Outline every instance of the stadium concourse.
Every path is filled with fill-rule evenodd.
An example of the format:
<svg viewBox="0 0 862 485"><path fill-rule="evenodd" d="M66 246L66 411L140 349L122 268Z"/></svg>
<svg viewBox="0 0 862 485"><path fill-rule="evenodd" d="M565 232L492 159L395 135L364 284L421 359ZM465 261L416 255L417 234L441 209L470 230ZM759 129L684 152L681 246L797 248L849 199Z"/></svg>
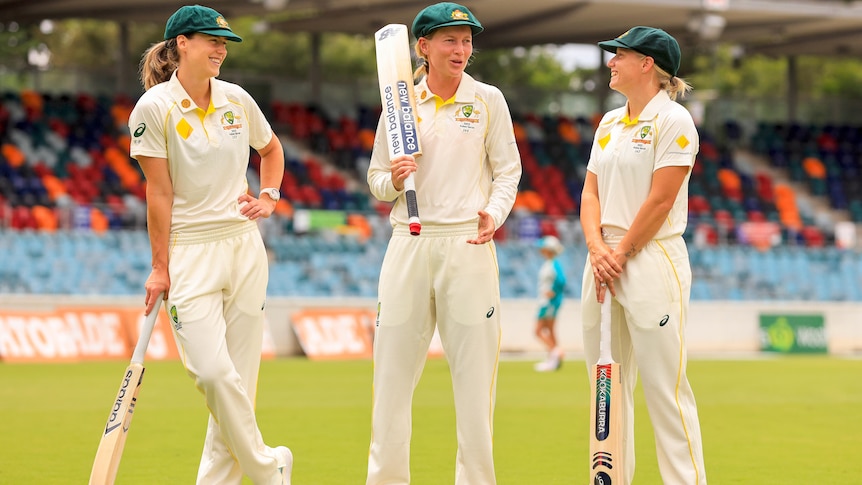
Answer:
<svg viewBox="0 0 862 485"><path fill-rule="evenodd" d="M859 174L862 169L862 127L763 123L749 136L732 120L718 133L702 132L701 150L691 178L688 238L694 273L693 300L829 300L862 301L862 258L855 248L855 225L862 222L862 193ZM133 100L123 96L61 95L24 91L0 96L0 284L0 294L93 295L138 295L148 272L150 254L145 227L144 180L136 163L128 157L129 139L126 123ZM376 297L378 269L389 234L388 205L375 202L369 196L363 180L379 108L356 106L355 115L332 118L318 109L298 103L273 102L268 111L286 147L286 171L276 216L263 223L264 235L272 257L270 296ZM525 170L511 219L497 234L503 298L532 298L540 259L532 244L546 233L558 236L567 247L562 260L570 280L579 282L586 254L577 220L579 200L592 134L593 119L514 112L515 131ZM252 192L258 190L257 161L253 156L248 173ZM567 297L579 298L579 285L569 285Z"/></svg>

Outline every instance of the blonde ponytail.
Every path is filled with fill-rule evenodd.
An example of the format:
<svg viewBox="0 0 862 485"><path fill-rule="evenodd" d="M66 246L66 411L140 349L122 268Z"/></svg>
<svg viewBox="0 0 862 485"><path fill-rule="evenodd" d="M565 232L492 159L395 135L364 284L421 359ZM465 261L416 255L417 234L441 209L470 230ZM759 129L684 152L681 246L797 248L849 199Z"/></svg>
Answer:
<svg viewBox="0 0 862 485"><path fill-rule="evenodd" d="M413 77L414 81L417 81L428 74L428 62L422 53L419 47L418 40L414 46L414 51L418 61L418 66L414 72Z"/></svg>
<svg viewBox="0 0 862 485"><path fill-rule="evenodd" d="M178 67L179 61L179 54L177 48L176 37L153 45L143 54L140 64L140 78L145 90L147 90L156 85L169 80L174 70Z"/></svg>
<svg viewBox="0 0 862 485"><path fill-rule="evenodd" d="M669 97L673 100L682 99L694 88L689 83L682 78L676 76L672 76L657 65L653 65L659 77L660 88L668 93Z"/></svg>

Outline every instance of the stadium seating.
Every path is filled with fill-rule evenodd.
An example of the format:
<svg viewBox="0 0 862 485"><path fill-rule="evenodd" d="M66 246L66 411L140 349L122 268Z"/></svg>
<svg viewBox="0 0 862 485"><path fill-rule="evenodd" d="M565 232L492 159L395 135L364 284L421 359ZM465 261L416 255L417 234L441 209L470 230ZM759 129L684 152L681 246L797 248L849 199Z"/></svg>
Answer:
<svg viewBox="0 0 862 485"><path fill-rule="evenodd" d="M813 195L825 197L834 209L849 210L852 218L856 222L862 222L861 214L859 210L862 192L862 127L846 125L813 125L769 123L760 123L751 140L752 149L768 158L774 166L786 170L791 179L807 186Z"/></svg>
<svg viewBox="0 0 862 485"><path fill-rule="evenodd" d="M0 251L0 293L75 294L138 294L149 270L149 245L145 230L145 183L137 164L128 157L129 139L126 124L133 101L123 97L59 96L27 91L0 95ZM855 222L862 222L862 194L860 190L860 130L854 128L761 124L750 141L734 123L728 123L721 139L701 132L701 149L690 180L689 226L686 232L694 274L692 298L739 300L862 300L862 260L859 253L835 248L831 215L817 212L792 184L801 184L815 197L828 198L833 209L845 210ZM388 205L371 199L363 180L373 142L378 111L359 106L354 116L331 117L315 106L274 102L270 112L278 133L284 133L286 169L276 217L266 222L264 234L272 259L269 293L275 296L376 296L379 269L388 236ZM536 275L542 261L532 242L544 234L558 235L567 246L562 258L570 282L566 296L577 299L586 254L576 217L592 139L592 119L516 113L512 120L525 171L510 220L496 236L500 265L501 291L503 298L535 298ZM298 232L292 224L296 211L318 209L344 211L346 225L327 231ZM746 145L787 177L789 183L736 156L733 150ZM248 176L252 190L259 188L259 156L252 154ZM750 227L776 228L783 244L773 247L770 232L750 232Z"/></svg>
<svg viewBox="0 0 862 485"><path fill-rule="evenodd" d="M2 230L0 234L0 294L87 294L128 295L140 293L149 271L150 253L147 232L122 230L99 233L87 230L68 231ZM781 246L765 252L747 246L721 245L690 250L693 275L692 298L698 300L811 300L862 301L862 255L833 248L809 248L802 246ZM266 240L272 259L269 290L271 296L340 297L376 297L378 274L386 244L385 235L363 243L351 235L304 235L276 234ZM532 240L515 239L498 243L502 298L535 298L537 273L543 261ZM579 299L583 267L586 260L586 247L573 240L560 257L569 282L565 296Z"/></svg>

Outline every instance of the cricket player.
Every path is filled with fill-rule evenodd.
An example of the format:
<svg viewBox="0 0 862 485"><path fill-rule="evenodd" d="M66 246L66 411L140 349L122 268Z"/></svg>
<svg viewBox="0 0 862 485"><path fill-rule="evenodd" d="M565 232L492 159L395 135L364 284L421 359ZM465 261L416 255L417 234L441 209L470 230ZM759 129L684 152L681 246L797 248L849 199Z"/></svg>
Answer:
<svg viewBox="0 0 862 485"><path fill-rule="evenodd" d="M588 369L599 357L600 301L613 295L612 355L621 365L622 382L625 483L631 484L634 474L634 412L633 391L640 371L646 403L655 432L657 455L663 484L706 485L700 429L694 395L686 375L685 333L691 285L691 271L683 233L687 223L688 181L699 146L698 134L690 113L674 100L692 88L677 75L681 55L677 41L663 30L638 25L614 39L597 44L614 55L607 63L611 73L609 86L627 97L626 105L605 114L596 130L583 191L580 217L588 249L583 280L582 303L585 356Z"/></svg>
<svg viewBox="0 0 862 485"><path fill-rule="evenodd" d="M394 229L380 272L378 310L374 347L372 432L367 474L367 485L410 484L411 405L414 391L422 371L436 325L452 374L458 443L455 474L455 485L491 485L496 483L492 445L493 421L500 340L500 293L494 233L504 222L513 206L522 169L507 103L498 88L477 81L464 72L473 52L472 37L484 30L481 24L465 6L447 2L430 5L418 13L410 29L417 40L414 49L422 64L415 74L422 79L415 87L419 136L423 151L421 157L400 156L390 160L381 118L367 176L370 191L380 200L395 202L389 218ZM422 226L421 236L409 235L407 206L403 195L405 178L413 171Z"/></svg>
<svg viewBox="0 0 862 485"><path fill-rule="evenodd" d="M283 148L254 99L241 87L216 79L227 54L227 41L241 42L218 11L198 5L181 7L167 21L164 40L146 51L140 67L145 90L131 114L129 124L132 135L131 154L140 163L147 180L147 215L153 268L146 283L146 314L153 310L157 296L163 291L184 367L204 395L211 414L196 482L200 485L240 485L244 474L260 485L289 484L293 458L288 447L267 448L256 423L254 406L262 344L268 260L256 220L270 216L276 205L284 169ZM246 177L250 146L260 153L262 188L259 198L249 195Z"/></svg>

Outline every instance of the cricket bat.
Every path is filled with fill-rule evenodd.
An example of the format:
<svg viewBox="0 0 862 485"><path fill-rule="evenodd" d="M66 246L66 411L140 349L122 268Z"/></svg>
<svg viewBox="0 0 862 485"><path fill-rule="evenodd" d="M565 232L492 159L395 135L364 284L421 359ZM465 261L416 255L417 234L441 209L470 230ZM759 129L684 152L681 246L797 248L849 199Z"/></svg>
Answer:
<svg viewBox="0 0 862 485"><path fill-rule="evenodd" d="M590 485L610 485L623 483L623 471L621 415L622 396L620 368L619 363L614 362L611 353L611 293L607 291L601 307L600 342L600 355L598 361L591 369L590 441Z"/></svg>
<svg viewBox="0 0 862 485"><path fill-rule="evenodd" d="M89 481L89 485L112 485L115 481L136 403L138 393L143 379L144 369L143 361L152 332L160 310L163 294L156 297L158 303L146 317L130 362L123 375L118 393L113 402L96 454Z"/></svg>
<svg viewBox="0 0 862 485"><path fill-rule="evenodd" d="M421 156L421 148L415 114L416 110L412 69L412 63L409 50L409 40L407 26L402 24L388 24L375 33L376 57L383 117L385 122L388 149L390 160L402 155ZM411 235L419 235L421 230L415 187L414 176L412 172L404 181L405 193L408 211L408 222Z"/></svg>

